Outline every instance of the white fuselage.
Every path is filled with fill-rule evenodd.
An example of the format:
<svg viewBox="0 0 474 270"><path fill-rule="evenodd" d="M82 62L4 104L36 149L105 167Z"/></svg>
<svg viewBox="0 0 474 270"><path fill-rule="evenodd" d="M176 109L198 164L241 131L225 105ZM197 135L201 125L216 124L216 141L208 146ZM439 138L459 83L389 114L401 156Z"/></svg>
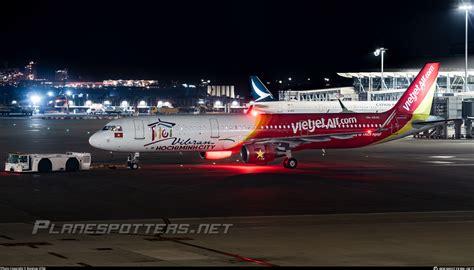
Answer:
<svg viewBox="0 0 474 270"><path fill-rule="evenodd" d="M267 113L338 113L343 111L338 101L270 101L268 102L256 102L254 107L258 110ZM347 109L355 112L368 113L383 112L388 110L396 104L396 101L343 101L343 103Z"/></svg>
<svg viewBox="0 0 474 270"><path fill-rule="evenodd" d="M149 116L129 118L124 118L110 122L107 126L114 127L118 127L122 131L105 130L101 130L96 133L89 139L89 143L94 147L106 150L124 152L162 152L195 151L199 152L227 150L242 143L246 138L255 128L255 118L249 115L210 115L176 115L174 116Z"/></svg>

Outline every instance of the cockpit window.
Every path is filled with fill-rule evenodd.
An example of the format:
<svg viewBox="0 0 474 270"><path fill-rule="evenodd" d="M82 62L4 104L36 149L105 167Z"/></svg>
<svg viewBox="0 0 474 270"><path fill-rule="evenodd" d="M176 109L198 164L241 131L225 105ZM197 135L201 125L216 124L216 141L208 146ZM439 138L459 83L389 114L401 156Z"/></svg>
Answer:
<svg viewBox="0 0 474 270"><path fill-rule="evenodd" d="M118 131L122 131L122 127L120 126L106 125L108 126L105 126L102 130L106 131L108 130L115 131L113 132Z"/></svg>

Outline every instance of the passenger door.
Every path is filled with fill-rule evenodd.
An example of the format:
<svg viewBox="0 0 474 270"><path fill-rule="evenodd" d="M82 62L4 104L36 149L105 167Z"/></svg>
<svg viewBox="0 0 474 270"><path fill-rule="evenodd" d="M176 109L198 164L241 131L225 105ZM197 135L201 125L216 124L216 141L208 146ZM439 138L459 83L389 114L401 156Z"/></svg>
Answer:
<svg viewBox="0 0 474 270"><path fill-rule="evenodd" d="M219 127L218 120L214 118L212 118L208 121L210 121L211 134L211 138L219 138Z"/></svg>
<svg viewBox="0 0 474 270"><path fill-rule="evenodd" d="M143 120L135 119L134 119L133 123L134 121L135 135L135 139L137 140L141 140L145 139L145 135L144 126Z"/></svg>

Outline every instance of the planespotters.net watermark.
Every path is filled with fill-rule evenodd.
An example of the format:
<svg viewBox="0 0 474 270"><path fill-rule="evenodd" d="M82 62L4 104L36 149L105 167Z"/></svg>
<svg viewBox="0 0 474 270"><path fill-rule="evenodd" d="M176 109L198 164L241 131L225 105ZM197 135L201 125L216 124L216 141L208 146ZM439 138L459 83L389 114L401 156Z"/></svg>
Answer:
<svg viewBox="0 0 474 270"><path fill-rule="evenodd" d="M192 224L182 223L63 223L59 224L53 223L49 220L37 220L34 225L32 233L34 235L45 231L50 234L112 234L145 234L149 235L164 234L227 234L233 224L211 223Z"/></svg>
<svg viewBox="0 0 474 270"><path fill-rule="evenodd" d="M42 266L2 266L1 265L0 270L46 270L46 267Z"/></svg>

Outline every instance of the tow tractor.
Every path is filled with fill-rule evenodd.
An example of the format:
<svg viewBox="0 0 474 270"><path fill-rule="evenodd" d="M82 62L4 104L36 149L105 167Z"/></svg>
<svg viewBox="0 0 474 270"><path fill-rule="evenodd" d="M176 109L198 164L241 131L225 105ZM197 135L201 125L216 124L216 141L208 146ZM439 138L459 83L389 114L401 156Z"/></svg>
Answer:
<svg viewBox="0 0 474 270"><path fill-rule="evenodd" d="M44 173L42 172L64 171L71 172L90 169L91 161L91 157L90 153L67 152L66 154L27 154L13 153L9 154L5 164L5 171L10 172L15 172L19 173L24 172L37 172Z"/></svg>

